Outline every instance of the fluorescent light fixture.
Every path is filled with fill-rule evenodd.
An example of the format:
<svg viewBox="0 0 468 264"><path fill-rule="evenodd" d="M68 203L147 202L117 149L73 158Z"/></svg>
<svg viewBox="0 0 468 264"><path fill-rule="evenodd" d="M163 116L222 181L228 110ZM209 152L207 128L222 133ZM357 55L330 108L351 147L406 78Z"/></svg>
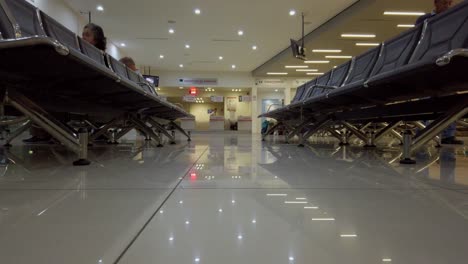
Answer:
<svg viewBox="0 0 468 264"><path fill-rule="evenodd" d="M296 200L308 200L306 198L298 197L300 198L296 198Z"/></svg>
<svg viewBox="0 0 468 264"><path fill-rule="evenodd" d="M292 9L292 10L289 11L289 15L292 16L296 15L296 11Z"/></svg>
<svg viewBox="0 0 468 264"><path fill-rule="evenodd" d="M301 66L287 65L289 66L285 66L285 68L296 69L302 69L310 67L306 65Z"/></svg>
<svg viewBox="0 0 468 264"><path fill-rule="evenodd" d="M288 75L288 73L284 72L268 72L267 75Z"/></svg>
<svg viewBox="0 0 468 264"><path fill-rule="evenodd" d="M219 56L219 60L222 60L225 59L221 56Z"/></svg>
<svg viewBox="0 0 468 264"><path fill-rule="evenodd" d="M288 204L307 204L307 202L305 201L286 201L283 203Z"/></svg>
<svg viewBox="0 0 468 264"><path fill-rule="evenodd" d="M354 238L358 236L355 234L341 234L340 237L345 238Z"/></svg>
<svg viewBox="0 0 468 264"><path fill-rule="evenodd" d="M346 34L342 34L341 37L346 38L374 38L377 36L374 34L354 34L344 33Z"/></svg>
<svg viewBox="0 0 468 264"><path fill-rule="evenodd" d="M239 36L243 36L244 34L245 33L241 30L239 30L238 33Z"/></svg>
<svg viewBox="0 0 468 264"><path fill-rule="evenodd" d="M306 207L308 206L304 207L304 209L312 209L316 210L320 208L318 207L314 207L316 206L310 207Z"/></svg>
<svg viewBox="0 0 468 264"><path fill-rule="evenodd" d="M388 258L385 258L381 260L384 262L392 262L392 259Z"/></svg>
<svg viewBox="0 0 468 264"><path fill-rule="evenodd" d="M341 53L342 51L343 50L335 49L313 49L315 50L311 50L315 53Z"/></svg>
<svg viewBox="0 0 468 264"><path fill-rule="evenodd" d="M197 7L194 11L194 13L198 15L201 14L201 10L198 8Z"/></svg>
<svg viewBox="0 0 468 264"><path fill-rule="evenodd" d="M296 69L297 72L318 72L318 69Z"/></svg>
<svg viewBox="0 0 468 264"><path fill-rule="evenodd" d="M100 12L104 11L104 7L101 5L99 5L96 7L97 11L101 11Z"/></svg>
<svg viewBox="0 0 468 264"><path fill-rule="evenodd" d="M397 27L400 28L412 28L416 26L413 24L398 24Z"/></svg>
<svg viewBox="0 0 468 264"><path fill-rule="evenodd" d="M273 197L277 196L275 197L279 196L281 196L284 197L288 195L286 194L267 194L267 196Z"/></svg>
<svg viewBox="0 0 468 264"><path fill-rule="evenodd" d="M312 218L312 221L335 221L335 218Z"/></svg>
<svg viewBox="0 0 468 264"><path fill-rule="evenodd" d="M379 43L356 43L356 46L378 46L381 44Z"/></svg>
<svg viewBox="0 0 468 264"><path fill-rule="evenodd" d="M427 14L424 12L415 12L397 11L386 11L385 10L384 15L388 15L405 16L421 16Z"/></svg>
<svg viewBox="0 0 468 264"><path fill-rule="evenodd" d="M161 60L162 59L164 58L164 55L161 55L159 56Z"/></svg>
<svg viewBox="0 0 468 264"><path fill-rule="evenodd" d="M320 75L324 75L324 73L314 72L312 73L305 73L308 75L314 75L319 76Z"/></svg>
<svg viewBox="0 0 468 264"><path fill-rule="evenodd" d="M232 69L236 69L236 65L232 65L231 67Z"/></svg>
<svg viewBox="0 0 468 264"><path fill-rule="evenodd" d="M327 59L350 59L354 56L335 56L329 55L331 56L326 56Z"/></svg>
<svg viewBox="0 0 468 264"><path fill-rule="evenodd" d="M253 46L252 47L253 50L257 50L257 46L255 45Z"/></svg>
<svg viewBox="0 0 468 264"><path fill-rule="evenodd" d="M175 30L171 28L167 31L171 34L174 34L175 32Z"/></svg>
<svg viewBox="0 0 468 264"><path fill-rule="evenodd" d="M182 68L185 66L182 64L180 64L179 67Z"/></svg>
<svg viewBox="0 0 468 264"><path fill-rule="evenodd" d="M309 64L326 64L330 63L330 61L320 60L317 60L313 61L304 61L304 63Z"/></svg>

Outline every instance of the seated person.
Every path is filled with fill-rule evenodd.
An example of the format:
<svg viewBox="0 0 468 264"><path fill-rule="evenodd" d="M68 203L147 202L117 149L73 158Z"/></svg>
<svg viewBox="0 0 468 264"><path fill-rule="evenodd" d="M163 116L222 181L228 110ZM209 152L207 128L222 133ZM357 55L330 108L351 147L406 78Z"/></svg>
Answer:
<svg viewBox="0 0 468 264"><path fill-rule="evenodd" d="M121 59L120 58L120 62L127 66L128 68L137 73L140 75L141 75L140 71L136 68L136 65L133 59L129 57L125 57Z"/></svg>
<svg viewBox="0 0 468 264"><path fill-rule="evenodd" d="M102 51L106 51L107 40L101 27L92 23L88 23L83 29L82 38L86 41ZM31 138L23 140L24 143L33 144L46 144L51 143L52 137L47 132L37 125L33 124L30 130Z"/></svg>

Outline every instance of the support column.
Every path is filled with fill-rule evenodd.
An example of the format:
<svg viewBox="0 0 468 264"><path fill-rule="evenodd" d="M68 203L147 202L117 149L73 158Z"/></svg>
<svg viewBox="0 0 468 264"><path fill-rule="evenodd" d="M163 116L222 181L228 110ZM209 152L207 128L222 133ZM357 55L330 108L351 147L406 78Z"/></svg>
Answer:
<svg viewBox="0 0 468 264"><path fill-rule="evenodd" d="M251 99L252 97L251 104L251 109L252 129L252 134L259 134L260 132L260 118L258 118L259 113L258 104L258 91L257 87L252 87L251 90Z"/></svg>
<svg viewBox="0 0 468 264"><path fill-rule="evenodd" d="M291 102L291 87L286 87L284 90L284 103L285 105L289 105Z"/></svg>

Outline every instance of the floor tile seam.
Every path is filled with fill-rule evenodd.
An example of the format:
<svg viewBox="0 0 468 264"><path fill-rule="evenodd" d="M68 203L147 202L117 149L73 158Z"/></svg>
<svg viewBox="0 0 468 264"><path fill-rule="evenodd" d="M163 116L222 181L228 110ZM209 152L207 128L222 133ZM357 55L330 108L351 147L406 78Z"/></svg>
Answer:
<svg viewBox="0 0 468 264"><path fill-rule="evenodd" d="M168 187L166 188L90 188L70 189L62 189L46 188L20 189L0 189L0 192L5 191L121 191L142 190L171 190L175 187Z"/></svg>
<svg viewBox="0 0 468 264"><path fill-rule="evenodd" d="M383 190L381 191L388 190L444 190L446 189L434 187L432 188L266 188L268 187L262 188L252 188L248 187L242 188L230 188L226 187L220 188L215 188L199 187L201 188L193 187L186 187L180 186L179 189L190 190L348 190L350 191L369 190L373 191L378 190ZM465 189L460 190L464 192Z"/></svg>
<svg viewBox="0 0 468 264"><path fill-rule="evenodd" d="M192 164L186 171L182 176L178 183L161 203L140 229L129 243L119 255L113 263L118 264L123 258L128 251L137 240L144 231L152 221L157 214L169 199L176 190L178 190L178 186L182 183L184 179L189 173L191 169L195 167L195 166L199 161L205 154L209 148L210 147L206 147L202 153L200 155Z"/></svg>

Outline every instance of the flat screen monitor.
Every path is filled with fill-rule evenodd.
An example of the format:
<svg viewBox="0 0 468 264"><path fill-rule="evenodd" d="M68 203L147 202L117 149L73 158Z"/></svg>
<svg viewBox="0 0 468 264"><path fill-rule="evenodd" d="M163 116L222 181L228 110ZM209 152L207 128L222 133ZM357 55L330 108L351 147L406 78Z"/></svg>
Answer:
<svg viewBox="0 0 468 264"><path fill-rule="evenodd" d="M291 47L293 54L294 57L299 59L304 60L306 59L305 55L305 51L304 49L299 42L292 39L290 39L291 43Z"/></svg>
<svg viewBox="0 0 468 264"><path fill-rule="evenodd" d="M159 87L159 76L145 75L142 76L146 79L144 80L146 80L150 83L154 85L154 87Z"/></svg>

